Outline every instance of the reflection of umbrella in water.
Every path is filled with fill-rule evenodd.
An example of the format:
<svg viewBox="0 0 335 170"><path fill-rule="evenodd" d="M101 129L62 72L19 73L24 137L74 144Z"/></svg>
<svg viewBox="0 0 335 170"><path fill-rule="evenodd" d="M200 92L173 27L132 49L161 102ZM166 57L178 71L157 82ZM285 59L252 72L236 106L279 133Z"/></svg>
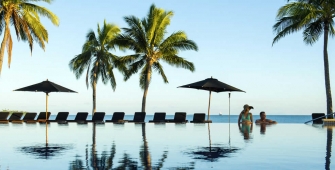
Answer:
<svg viewBox="0 0 335 170"><path fill-rule="evenodd" d="M19 147L18 150L25 153L35 156L38 159L47 159L54 156L59 155L64 151L69 149L72 147L69 145L51 144L43 144L41 145L29 146Z"/></svg>
<svg viewBox="0 0 335 170"><path fill-rule="evenodd" d="M211 142L210 129L210 124L208 124L209 145L209 147L201 147L190 153L190 154L195 155L194 159L201 159L212 162L218 161L219 158L229 157L231 153L234 153L238 151L239 149L240 148L230 147L225 147L218 145L212 146Z"/></svg>
<svg viewBox="0 0 335 170"><path fill-rule="evenodd" d="M209 91L209 98L208 111L208 115L207 120L209 120L210 112L210 111L211 91L217 92L231 92L235 91L240 92L244 92L244 91L219 81L218 80L211 77L201 81L185 85L178 87L187 88L192 88L200 90L205 90ZM229 116L230 114L230 93L229 94Z"/></svg>
<svg viewBox="0 0 335 170"><path fill-rule="evenodd" d="M71 92L78 93L74 91L61 86L50 81L46 80L46 81L25 87L19 89L13 90L16 91L25 91L38 92L42 92L46 93L46 119L48 119L48 94L51 92ZM46 122L46 143L48 143L48 139L47 124L47 120Z"/></svg>

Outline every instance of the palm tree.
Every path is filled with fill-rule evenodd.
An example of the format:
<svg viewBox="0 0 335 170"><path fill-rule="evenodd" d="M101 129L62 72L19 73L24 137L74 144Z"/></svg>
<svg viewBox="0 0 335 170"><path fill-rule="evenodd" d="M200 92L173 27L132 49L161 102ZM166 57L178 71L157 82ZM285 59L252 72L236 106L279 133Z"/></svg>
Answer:
<svg viewBox="0 0 335 170"><path fill-rule="evenodd" d="M176 32L164 39L167 27L170 23L170 19L173 15L173 11L164 11L163 9L157 8L153 5L151 5L149 12L146 18L140 19L134 16L129 16L124 18L129 27L130 28L122 28L126 32L117 38L118 43L127 47L131 50L135 52L135 54L122 57L121 61L127 65L129 70L125 76L125 80L129 80L130 76L136 73L140 70L140 78L139 82L140 86L144 91L142 102L142 112L145 112L146 102L146 98L153 70L162 76L164 82L168 84L168 80L159 61L163 61L170 65L187 69L193 72L196 69L192 63L177 55L180 50L197 50L198 48L196 44L191 40L187 39L185 32L181 31Z"/></svg>
<svg viewBox="0 0 335 170"><path fill-rule="evenodd" d="M35 40L44 51L45 47L45 42L48 42L48 33L42 24L39 17L41 15L46 17L55 25L59 26L59 21L56 15L47 9L43 7L37 5L29 2L35 2L42 1L51 4L52 0L1 0L0 5L0 32L4 31L3 40L1 44L0 53L0 75L1 73L2 67L5 49L7 47L8 57L8 66L9 68L11 63L12 47L13 43L10 31L10 25L13 25L16 35L18 40L28 41L31 52L32 52L34 42Z"/></svg>
<svg viewBox="0 0 335 170"><path fill-rule="evenodd" d="M90 83L93 89L93 110L92 114L96 113L96 87L99 77L104 84L110 83L114 91L116 87L116 83L113 71L113 68L118 68L121 72L122 68L118 61L120 59L109 51L116 48L116 45L114 40L116 36L120 33L119 27L115 25L106 23L105 20L102 29L98 23L97 34L95 34L93 30L90 30L87 35L87 39L82 48L82 53L77 55L71 60L69 64L70 68L75 74L78 80L86 68L87 69L86 76L86 84L88 89L89 84L88 80L90 76Z"/></svg>
<svg viewBox="0 0 335 170"><path fill-rule="evenodd" d="M325 85L326 89L327 107L327 114L333 113L332 104L331 88L330 84L329 71L328 54L327 50L328 42L328 36L335 36L334 23L333 19L335 16L335 0L296 0L295 2L291 2L282 7L278 11L277 18L277 22L272 28L278 33L273 40L273 44L278 41L282 38L289 34L303 30L304 42L311 45L315 43L323 33L324 43L323 53L324 61ZM333 118L332 114L329 118Z"/></svg>

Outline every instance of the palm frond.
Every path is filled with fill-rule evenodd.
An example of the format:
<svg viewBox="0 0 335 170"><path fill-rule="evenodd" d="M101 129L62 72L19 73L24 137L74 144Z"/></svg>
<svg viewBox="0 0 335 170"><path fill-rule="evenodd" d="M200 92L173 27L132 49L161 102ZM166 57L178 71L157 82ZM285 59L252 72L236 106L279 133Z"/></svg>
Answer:
<svg viewBox="0 0 335 170"><path fill-rule="evenodd" d="M88 68L91 63L91 53L90 51L86 51L78 55L76 55L71 61L70 59L69 66L70 70L73 71L77 79L79 79L85 69Z"/></svg>
<svg viewBox="0 0 335 170"><path fill-rule="evenodd" d="M172 56L163 56L161 59L169 64L169 65L174 66L178 68L182 68L187 69L193 72L194 70L195 72L195 68L193 64L193 63L188 61L183 58L176 55Z"/></svg>
<svg viewBox="0 0 335 170"><path fill-rule="evenodd" d="M298 24L299 19L295 17L282 17L273 27L274 31L278 32L277 33L277 34L273 40L272 45L277 42L282 38L285 37L285 36L298 31L302 28L299 23Z"/></svg>
<svg viewBox="0 0 335 170"><path fill-rule="evenodd" d="M27 14L23 16L22 25L28 25L23 28L24 30L21 31L21 37L24 37L22 34L26 35L28 38L28 43L32 37L39 45L42 49L45 49L45 43L43 42L48 42L48 33L47 31L41 23L41 22L31 15L32 14L26 13ZM22 38L23 40L25 39L23 38ZM30 30L27 30L28 29Z"/></svg>
<svg viewBox="0 0 335 170"><path fill-rule="evenodd" d="M110 84L112 87L115 92L116 87L117 83L116 85L116 81L113 71L113 67L109 66L106 71L107 71L107 75L110 82Z"/></svg>
<svg viewBox="0 0 335 170"><path fill-rule="evenodd" d="M59 24L59 20L57 16L49 10L48 9L34 4L28 3L21 3L20 6L21 9L29 13L32 12L38 13L40 15L48 18L54 25L58 26Z"/></svg>
<svg viewBox="0 0 335 170"><path fill-rule="evenodd" d="M0 10L1 11L0 14L0 35L2 33L5 25L4 16L5 16L5 12L2 10Z"/></svg>
<svg viewBox="0 0 335 170"><path fill-rule="evenodd" d="M131 39L137 43L138 50L144 51L146 50L148 45L147 40L145 34L146 36L146 34L140 20L137 17L133 16L127 16L129 17L124 17L124 18L126 22L130 28L123 28L124 32L125 30L125 35L131 37Z"/></svg>
<svg viewBox="0 0 335 170"><path fill-rule="evenodd" d="M173 12L171 11L164 11L159 17L155 30L154 38L153 39L151 43L154 46L158 46L162 41L166 32L166 29L169 24L170 26L170 19L173 15Z"/></svg>
<svg viewBox="0 0 335 170"><path fill-rule="evenodd" d="M321 20L317 20L317 21L312 23L307 26L307 27L303 32L304 42L306 42L306 43L311 45L317 41L322 33L323 33L323 25Z"/></svg>
<svg viewBox="0 0 335 170"><path fill-rule="evenodd" d="M121 61L121 58L113 54L109 54L110 56L109 55L110 60L109 62L113 64L114 68L117 68L119 71L120 72L125 76L127 72L127 67L125 63Z"/></svg>
<svg viewBox="0 0 335 170"><path fill-rule="evenodd" d="M335 36L335 31L334 26L333 28L334 23L330 23L332 24L329 24L329 29L330 27L329 34L332 38L333 37Z"/></svg>
<svg viewBox="0 0 335 170"><path fill-rule="evenodd" d="M162 66L159 62L157 62L153 63L153 66L152 66L155 71L156 71L162 76L164 83L169 83L167 78L165 74Z"/></svg>
<svg viewBox="0 0 335 170"><path fill-rule="evenodd" d="M136 53L140 53L144 52L144 49L142 49L141 45L134 40L131 36L127 35L121 35L123 34L119 35L114 39L114 43L117 44L118 44L119 47L123 48L127 48L136 52Z"/></svg>
<svg viewBox="0 0 335 170"><path fill-rule="evenodd" d="M124 77L124 80L128 80L131 76L131 75L135 74L146 64L146 60L144 59L140 59L142 60L138 60L134 62L127 67L129 67Z"/></svg>
<svg viewBox="0 0 335 170"><path fill-rule="evenodd" d="M8 37L6 38L8 38L6 42L7 51L8 55L8 67L10 68L11 61L12 55L12 49L13 43L12 38L10 34L11 33L8 33Z"/></svg>
<svg viewBox="0 0 335 170"><path fill-rule="evenodd" d="M186 35L183 31L179 31L177 32L172 34L168 37L166 38L162 44L160 44L159 49L160 50L162 54L166 54L175 55L180 50L193 50L197 51L198 49L198 48L195 42L191 40L188 40Z"/></svg>
<svg viewBox="0 0 335 170"><path fill-rule="evenodd" d="M282 38L289 34L300 31L301 29L305 29L303 33L304 35L304 41L309 44L314 43L319 37L321 32L320 27L322 30L322 25L324 21L330 19L325 16L326 12L314 1L296 1L298 2L293 2L286 5L282 7L278 10L277 19L277 23L273 27L273 29L277 34L273 40L272 45L277 42ZM316 35L312 35L309 33L316 33Z"/></svg>

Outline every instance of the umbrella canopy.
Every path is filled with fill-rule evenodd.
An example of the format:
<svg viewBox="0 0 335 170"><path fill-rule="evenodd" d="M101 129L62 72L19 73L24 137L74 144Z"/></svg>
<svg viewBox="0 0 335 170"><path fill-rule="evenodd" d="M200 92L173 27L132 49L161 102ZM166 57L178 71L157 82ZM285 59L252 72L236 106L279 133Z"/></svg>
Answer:
<svg viewBox="0 0 335 170"><path fill-rule="evenodd" d="M231 91L246 92L244 91L229 85L217 80L218 79L212 78L207 78L207 79L193 83L181 86L178 87L185 88L191 88L200 90L204 90L218 92L228 92L226 91L233 92Z"/></svg>
<svg viewBox="0 0 335 170"><path fill-rule="evenodd" d="M210 109L211 91L217 92L246 92L244 91L239 89L230 85L229 85L217 80L217 79L211 77L204 80L181 86L178 87L183 88L191 88L200 90L204 90L209 91L209 101L208 112L208 116L207 120L209 120L210 110ZM230 93L229 94L229 100L230 98Z"/></svg>
<svg viewBox="0 0 335 170"><path fill-rule="evenodd" d="M48 119L48 93L53 92L69 92L78 93L74 91L67 88L61 86L52 82L47 80L40 83L34 84L29 86L14 90L15 91L23 91L38 92L42 92L46 93L46 119ZM46 124L46 143L48 143L48 139L47 124L47 120L45 120Z"/></svg>
<svg viewBox="0 0 335 170"><path fill-rule="evenodd" d="M39 92L43 92L47 93L54 92L71 92L78 93L74 91L67 88L61 86L50 81L46 80L46 81L25 87L19 89L13 90L16 91L24 91Z"/></svg>

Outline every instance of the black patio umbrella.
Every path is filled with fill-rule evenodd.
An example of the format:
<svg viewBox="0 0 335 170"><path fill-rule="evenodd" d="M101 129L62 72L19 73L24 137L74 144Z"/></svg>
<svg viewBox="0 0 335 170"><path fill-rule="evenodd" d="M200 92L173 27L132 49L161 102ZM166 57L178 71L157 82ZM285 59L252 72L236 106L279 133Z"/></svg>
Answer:
<svg viewBox="0 0 335 170"><path fill-rule="evenodd" d="M19 89L13 90L16 91L23 91L38 92L42 92L46 93L46 118L47 119L48 119L48 94L51 92L67 92L78 93L74 91L67 88L61 86L52 82L47 80L40 83L39 83L25 87ZM47 138L48 134L47 133L47 120L46 119L46 142L47 143L48 143Z"/></svg>
<svg viewBox="0 0 335 170"><path fill-rule="evenodd" d="M207 120L209 120L210 112L210 111L211 91L217 92L246 92L244 91L239 89L224 83L219 81L218 80L211 77L201 81L185 85L178 87L185 88L191 88L200 90L204 90L209 91L209 99L208 112L208 116ZM229 94L229 116L230 114L230 93Z"/></svg>

